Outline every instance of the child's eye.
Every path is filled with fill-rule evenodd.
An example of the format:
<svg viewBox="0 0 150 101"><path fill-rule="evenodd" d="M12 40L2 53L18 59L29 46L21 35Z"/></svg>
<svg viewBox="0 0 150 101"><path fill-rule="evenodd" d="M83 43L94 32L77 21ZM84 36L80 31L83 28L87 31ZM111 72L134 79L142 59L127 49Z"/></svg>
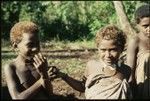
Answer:
<svg viewBox="0 0 150 101"><path fill-rule="evenodd" d="M34 46L34 44L32 43L28 43L27 46L28 47L30 48Z"/></svg>
<svg viewBox="0 0 150 101"><path fill-rule="evenodd" d="M31 47L33 45L31 44L27 44L28 47Z"/></svg>
<svg viewBox="0 0 150 101"><path fill-rule="evenodd" d="M100 51L105 52L107 50L105 49L100 49Z"/></svg>
<svg viewBox="0 0 150 101"><path fill-rule="evenodd" d="M113 48L115 49L111 49L110 51L115 52L117 51L117 48Z"/></svg>
<svg viewBox="0 0 150 101"><path fill-rule="evenodd" d="M144 28L146 28L150 25L143 25Z"/></svg>
<svg viewBox="0 0 150 101"><path fill-rule="evenodd" d="M39 44L39 42L31 42L33 43L29 43L28 42L27 47L32 48L33 47L37 47Z"/></svg>

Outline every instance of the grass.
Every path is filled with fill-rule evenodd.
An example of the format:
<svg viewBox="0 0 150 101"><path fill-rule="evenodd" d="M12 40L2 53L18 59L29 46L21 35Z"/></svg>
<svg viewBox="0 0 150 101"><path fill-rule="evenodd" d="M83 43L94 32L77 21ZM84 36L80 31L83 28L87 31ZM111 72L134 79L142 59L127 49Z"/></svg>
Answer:
<svg viewBox="0 0 150 101"><path fill-rule="evenodd" d="M42 43L41 44L41 49L52 50L60 50L75 49L82 49L91 48L95 48L95 46L94 41L89 41L85 40L81 41L77 41L73 42L65 41L58 42L58 41L53 40L51 41L49 43L49 41ZM12 48L10 44L11 43L6 40L2 40L1 48L2 62L2 68L4 63L5 64L9 62L8 61L16 57L16 54ZM5 51L10 51L12 52L4 53L2 52ZM73 64L75 63L70 63Z"/></svg>
<svg viewBox="0 0 150 101"><path fill-rule="evenodd" d="M73 58L71 59L54 59L56 60L49 59L48 61L49 65L53 65L60 69L61 71L66 73L69 74L75 74L83 72L85 68L85 61L80 59Z"/></svg>
<svg viewBox="0 0 150 101"><path fill-rule="evenodd" d="M56 50L71 49L79 49L90 48L94 48L95 47L95 43L94 40L90 41L85 40L81 41L69 42L71 41L58 41L52 40L50 41L42 42L40 43L41 49L45 49ZM13 51L13 47L12 49L11 44L8 40L2 40L1 43L2 41L1 45L1 49L2 51L6 50L10 50Z"/></svg>
<svg viewBox="0 0 150 101"><path fill-rule="evenodd" d="M90 48L94 48L95 46L95 45L94 41L86 41L88 40L78 41L73 42L67 41L59 41L51 40L53 41L49 41L42 43L41 44L41 48L44 48L52 50L57 50L72 49L79 49Z"/></svg>

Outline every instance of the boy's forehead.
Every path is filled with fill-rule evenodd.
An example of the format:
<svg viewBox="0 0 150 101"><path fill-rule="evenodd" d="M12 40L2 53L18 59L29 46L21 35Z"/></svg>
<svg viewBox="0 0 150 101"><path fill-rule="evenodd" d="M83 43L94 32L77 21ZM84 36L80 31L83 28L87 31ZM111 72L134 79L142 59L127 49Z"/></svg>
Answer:
<svg viewBox="0 0 150 101"><path fill-rule="evenodd" d="M114 40L102 40L100 43L99 48L116 48L117 46L116 41Z"/></svg>
<svg viewBox="0 0 150 101"><path fill-rule="evenodd" d="M26 43L37 41L39 41L38 35L36 34L27 33L23 33L22 40L23 41Z"/></svg>
<svg viewBox="0 0 150 101"><path fill-rule="evenodd" d="M146 24L150 24L150 17L143 17L142 19L141 17L140 24L142 25Z"/></svg>
<svg viewBox="0 0 150 101"><path fill-rule="evenodd" d="M38 35L30 33L23 33L23 38L27 39L36 38L37 38Z"/></svg>

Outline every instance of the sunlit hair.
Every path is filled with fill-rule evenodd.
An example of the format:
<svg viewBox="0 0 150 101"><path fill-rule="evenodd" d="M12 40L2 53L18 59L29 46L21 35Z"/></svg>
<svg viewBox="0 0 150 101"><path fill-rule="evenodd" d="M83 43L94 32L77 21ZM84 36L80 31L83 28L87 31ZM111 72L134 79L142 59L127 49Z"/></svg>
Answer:
<svg viewBox="0 0 150 101"><path fill-rule="evenodd" d="M135 20L138 25L140 23L140 19L144 17L150 17L150 5L147 4L147 5L140 6L135 12Z"/></svg>
<svg viewBox="0 0 150 101"><path fill-rule="evenodd" d="M38 34L38 30L39 32L38 27L35 23L34 23L30 21L22 21L17 23L11 28L10 35L10 39L12 44L15 43L19 44L18 43L22 40L22 35L23 33L27 33Z"/></svg>
<svg viewBox="0 0 150 101"><path fill-rule="evenodd" d="M109 25L105 27L104 27L97 32L96 35L96 44L98 48L100 44L103 39L108 40L115 40L116 43L118 47L119 47L123 50L125 46L126 40L126 36L123 31L118 28L114 25Z"/></svg>

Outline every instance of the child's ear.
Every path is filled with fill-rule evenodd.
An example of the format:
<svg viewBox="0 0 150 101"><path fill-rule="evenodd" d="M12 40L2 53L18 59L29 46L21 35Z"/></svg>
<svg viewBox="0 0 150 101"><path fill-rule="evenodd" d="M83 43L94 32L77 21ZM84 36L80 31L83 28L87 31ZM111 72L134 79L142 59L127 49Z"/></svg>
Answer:
<svg viewBox="0 0 150 101"><path fill-rule="evenodd" d="M17 48L17 45L14 41L13 46L13 48Z"/></svg>

